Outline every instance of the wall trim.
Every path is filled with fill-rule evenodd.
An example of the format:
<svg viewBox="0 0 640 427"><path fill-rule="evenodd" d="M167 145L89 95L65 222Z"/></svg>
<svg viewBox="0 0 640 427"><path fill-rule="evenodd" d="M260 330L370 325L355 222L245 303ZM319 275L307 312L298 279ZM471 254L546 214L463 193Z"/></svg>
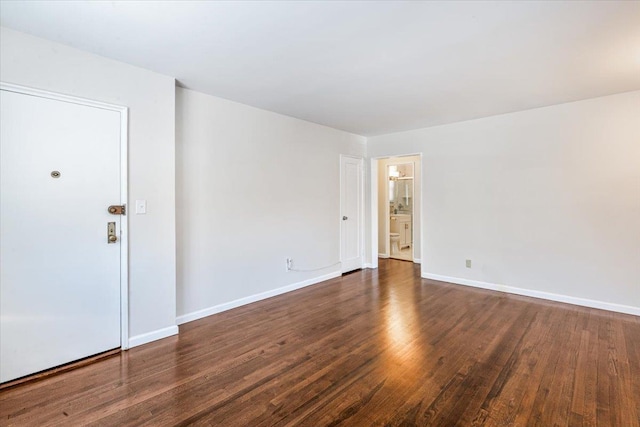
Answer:
<svg viewBox="0 0 640 427"><path fill-rule="evenodd" d="M365 263L363 267L363 268L374 269L378 267L373 265L375 264L371 263Z"/></svg>
<svg viewBox="0 0 640 427"><path fill-rule="evenodd" d="M415 258L413 260L414 263L421 264L421 259Z"/></svg>
<svg viewBox="0 0 640 427"><path fill-rule="evenodd" d="M267 291L238 299L182 315L176 317L176 323L179 325L206 317L215 314L245 305L279 295L321 282L343 275L341 271L336 271L327 274Z"/></svg>
<svg viewBox="0 0 640 427"><path fill-rule="evenodd" d="M485 289L508 293L575 305L622 313L631 315L640 316L640 307L636 307L619 304L576 297L565 295L510 286L479 281L468 279L452 277L429 273L424 271L420 273L422 278Z"/></svg>
<svg viewBox="0 0 640 427"><path fill-rule="evenodd" d="M384 259L389 258L389 255L387 254L382 253L378 253L378 258L382 258Z"/></svg>
<svg viewBox="0 0 640 427"><path fill-rule="evenodd" d="M135 336L130 338L128 343L130 348L138 346L154 341L178 334L179 330L177 325L173 325L168 327Z"/></svg>

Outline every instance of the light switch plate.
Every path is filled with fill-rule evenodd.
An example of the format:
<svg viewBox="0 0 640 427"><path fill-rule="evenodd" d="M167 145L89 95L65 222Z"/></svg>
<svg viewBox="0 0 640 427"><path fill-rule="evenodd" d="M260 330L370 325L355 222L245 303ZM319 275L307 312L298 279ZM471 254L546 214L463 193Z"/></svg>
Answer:
<svg viewBox="0 0 640 427"><path fill-rule="evenodd" d="M138 214L146 214L146 200L136 200L135 203L135 213Z"/></svg>

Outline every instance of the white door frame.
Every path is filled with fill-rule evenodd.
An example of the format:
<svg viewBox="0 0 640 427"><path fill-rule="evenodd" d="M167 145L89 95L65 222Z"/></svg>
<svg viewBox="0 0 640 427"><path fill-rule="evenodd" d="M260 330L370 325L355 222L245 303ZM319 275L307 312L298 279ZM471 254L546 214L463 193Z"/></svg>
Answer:
<svg viewBox="0 0 640 427"><path fill-rule="evenodd" d="M398 158L413 156L419 157L420 173L420 192L419 196L420 214L419 222L420 226L420 264L424 263L424 220L424 200L423 193L424 159L422 153L409 153L405 154L397 154L374 157L370 159L370 198L371 202L370 206L371 230L370 229L371 243L370 253L371 259L370 268L378 268L379 244L378 222L379 220L378 210L379 206L378 187L378 161L383 159ZM416 232L415 228L415 214L412 220L412 230L413 240L415 241ZM416 191L415 172L414 168L414 184L413 193L415 198ZM386 221L388 231L389 229L389 219L387 216ZM388 193L384 198L388 201ZM388 248L388 241L384 246ZM416 263L415 254L413 262ZM389 172L385 171L385 175Z"/></svg>
<svg viewBox="0 0 640 427"><path fill-rule="evenodd" d="M120 112L120 199L119 204L127 204L128 194L128 107L105 103L88 99L56 93L0 81L0 90L18 93L97 108ZM124 351L129 348L129 336L128 285L128 216L124 214L121 218L120 251L120 333L121 347Z"/></svg>
<svg viewBox="0 0 640 427"><path fill-rule="evenodd" d="M365 264L365 224L365 202L364 193L365 189L364 180L365 179L364 172L364 158L362 157L340 154L339 159L339 163L340 207L339 248L341 268L341 272L344 272L342 267L343 257L342 249L343 227L344 220L342 220L343 210L343 196L342 192L343 188L343 171L342 169L343 159L348 158L354 159L360 161L361 166L360 171L360 186L359 190L361 211L360 209L360 227L359 231L361 254L360 253L361 260L361 264L360 268L363 268Z"/></svg>

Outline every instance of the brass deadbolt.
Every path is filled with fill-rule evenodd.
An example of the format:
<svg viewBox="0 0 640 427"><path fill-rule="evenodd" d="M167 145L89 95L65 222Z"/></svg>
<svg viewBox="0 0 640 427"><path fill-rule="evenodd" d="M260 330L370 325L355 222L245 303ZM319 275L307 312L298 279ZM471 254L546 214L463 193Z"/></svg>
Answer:
<svg viewBox="0 0 640 427"><path fill-rule="evenodd" d="M125 205L112 205L108 207L108 211L110 214L117 215L125 215L126 213L126 209Z"/></svg>

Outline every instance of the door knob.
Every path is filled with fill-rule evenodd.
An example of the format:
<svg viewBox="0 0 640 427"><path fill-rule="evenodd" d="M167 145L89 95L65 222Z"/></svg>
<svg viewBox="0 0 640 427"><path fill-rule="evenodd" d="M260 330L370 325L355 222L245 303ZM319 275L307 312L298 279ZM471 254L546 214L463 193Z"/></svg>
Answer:
<svg viewBox="0 0 640 427"><path fill-rule="evenodd" d="M109 243L115 243L117 240L117 236L113 235L112 235L108 237Z"/></svg>
<svg viewBox="0 0 640 427"><path fill-rule="evenodd" d="M343 220L348 220L348 217L347 216L343 216L342 219Z"/></svg>

